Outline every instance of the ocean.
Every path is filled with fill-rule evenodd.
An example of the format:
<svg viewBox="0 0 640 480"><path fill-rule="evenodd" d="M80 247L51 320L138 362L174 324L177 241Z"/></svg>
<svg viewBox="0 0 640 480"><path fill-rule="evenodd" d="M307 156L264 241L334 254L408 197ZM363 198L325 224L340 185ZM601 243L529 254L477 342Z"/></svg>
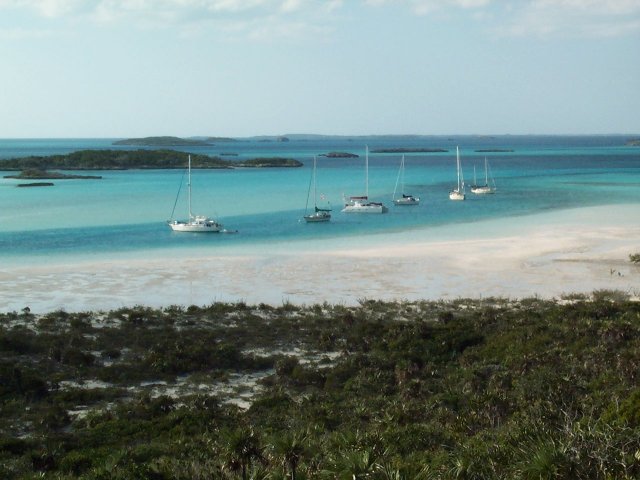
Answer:
<svg viewBox="0 0 640 480"><path fill-rule="evenodd" d="M421 231L421 235L429 235L429 228L452 224L479 224L481 220L498 219L507 225L541 213L587 206L626 204L640 204L640 148L625 145L633 136L614 135L580 136L404 136L330 137L292 134L287 142L258 137L203 147L181 147L176 150L201 154L220 155L231 160L259 157L292 157L304 163L302 168L277 168L192 171L193 213L215 217L236 234L193 234L172 232L166 224L176 204L175 218L186 218L186 182L183 170L138 170L90 172L104 177L98 180L54 180L55 187L17 188L19 181L4 178L2 159L59 154L86 149L137 149L111 145L117 139L0 139L0 260L5 265L62 262L69 258L120 258L124 256L143 257L171 249L173 255L187 249L230 252L257 249L266 253L273 247L308 241L337 240L352 245L378 233ZM495 195L475 196L468 189L466 202L450 202L447 194L456 184L455 146L459 146L464 177L468 186L473 182L474 165L480 181L484 174L484 160L486 155L498 190ZM341 214L343 196L365 194L365 146L369 147L369 198L387 204L389 213L381 215ZM330 224L308 224L302 221L309 190L313 159L317 155L317 192L334 208ZM391 202L401 158L401 153L373 153L378 149L444 149L446 153L405 153L405 191L421 198L419 206L397 207ZM358 154L360 158L329 158L319 155L334 151Z"/></svg>

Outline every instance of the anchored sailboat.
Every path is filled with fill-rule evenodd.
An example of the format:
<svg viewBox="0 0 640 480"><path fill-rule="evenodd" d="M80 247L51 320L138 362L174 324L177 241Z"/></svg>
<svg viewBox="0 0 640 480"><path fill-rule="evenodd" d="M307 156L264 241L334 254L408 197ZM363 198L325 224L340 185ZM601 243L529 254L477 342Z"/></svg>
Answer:
<svg viewBox="0 0 640 480"><path fill-rule="evenodd" d="M312 179L314 202L314 213L306 214L309 201L309 196L310 192L308 192L307 199L307 203L305 206L305 213L304 218L306 222L311 223L328 222L331 218L331 209L321 208L317 207L317 195L316 172L316 157L314 156Z"/></svg>
<svg viewBox="0 0 640 480"><path fill-rule="evenodd" d="M223 231L223 226L215 220L205 216L197 215L192 215L191 202L191 157L189 154L188 161L188 220L173 220L173 214L175 211L175 202L174 205L174 212L172 212L172 219L167 222L170 227L173 231L180 232L207 233L217 233ZM176 198L176 204L178 199Z"/></svg>
<svg viewBox="0 0 640 480"><path fill-rule="evenodd" d="M366 147L365 168L365 196L353 196L344 199L345 205L341 212L348 213L374 213L379 214L388 212L388 208L383 204L379 202L370 202L368 196L368 147Z"/></svg>
<svg viewBox="0 0 640 480"><path fill-rule="evenodd" d="M471 192L475 194L491 194L495 193L496 189L495 182L491 175L491 185L489 182L489 168L487 159L485 156L485 185L477 185L475 177L475 165L474 168L474 184L471 188Z"/></svg>
<svg viewBox="0 0 640 480"><path fill-rule="evenodd" d="M464 180L462 174L461 165L460 160L459 149L460 148L456 147L457 169L457 188L453 189L449 194L449 198L456 201L465 200L464 184Z"/></svg>
<svg viewBox="0 0 640 480"><path fill-rule="evenodd" d="M404 180L405 158L403 154L401 161L400 167L394 190L393 197L393 203L398 206L415 205L419 204L420 198L414 196L410 194L406 194L404 188L405 187ZM401 196L396 199L396 193L398 189L400 183L400 192Z"/></svg>

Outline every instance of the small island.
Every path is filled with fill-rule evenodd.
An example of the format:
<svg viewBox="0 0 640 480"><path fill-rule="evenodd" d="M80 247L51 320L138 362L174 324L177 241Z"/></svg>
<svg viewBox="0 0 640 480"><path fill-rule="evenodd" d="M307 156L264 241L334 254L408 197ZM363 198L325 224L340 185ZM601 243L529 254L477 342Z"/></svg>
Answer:
<svg viewBox="0 0 640 480"><path fill-rule="evenodd" d="M54 182L33 182L31 183L25 183L17 184L17 187L43 187L54 186Z"/></svg>
<svg viewBox="0 0 640 480"><path fill-rule="evenodd" d="M111 144L115 145L136 146L212 146L213 144L209 140L214 137L211 137L205 141L194 139L187 139L171 136L154 136L156 137L133 138L116 141Z"/></svg>
<svg viewBox="0 0 640 480"><path fill-rule="evenodd" d="M376 149L370 151L373 153L445 153L449 150L438 148L383 148L381 149Z"/></svg>
<svg viewBox="0 0 640 480"><path fill-rule="evenodd" d="M276 157L272 158L256 158L238 162L232 162L232 168L262 168L285 167L299 167L303 165L302 163L294 159Z"/></svg>
<svg viewBox="0 0 640 480"><path fill-rule="evenodd" d="M233 138L227 137L215 137L211 136L213 137L207 137L204 141L210 144L215 143L223 143L238 142L238 140Z"/></svg>
<svg viewBox="0 0 640 480"><path fill-rule="evenodd" d="M359 158L359 155L347 152L330 152L328 153L319 155L320 157L335 158Z"/></svg>
<svg viewBox="0 0 640 480"><path fill-rule="evenodd" d="M84 150L62 155L57 155L42 157L36 156L19 158L0 161L0 169L5 170L13 170L27 172L33 172L24 176L13 176L9 178L47 179L56 178L74 178L70 175L62 177L63 174L47 172L47 170L115 170L138 169L181 169L186 167L190 154L193 169L231 169L236 168L299 167L303 165L300 161L289 158L257 158L240 161L234 161L224 160L219 157L188 153L165 149L159 150L137 150L133 151L111 150Z"/></svg>
<svg viewBox="0 0 640 480"><path fill-rule="evenodd" d="M625 145L626 146L640 147L640 139L634 139L627 141Z"/></svg>
<svg viewBox="0 0 640 480"><path fill-rule="evenodd" d="M16 175L7 175L3 178L16 179L42 180L61 179L101 179L103 176L89 175L65 174L58 172L51 172L39 169L27 169ZM38 183L34 183L32 184L21 184L17 186L46 186Z"/></svg>

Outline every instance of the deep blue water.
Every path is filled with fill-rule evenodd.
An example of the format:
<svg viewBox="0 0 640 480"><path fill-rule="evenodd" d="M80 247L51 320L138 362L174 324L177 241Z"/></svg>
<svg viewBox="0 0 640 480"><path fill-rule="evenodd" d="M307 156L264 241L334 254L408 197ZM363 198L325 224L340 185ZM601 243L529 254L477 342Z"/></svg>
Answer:
<svg viewBox="0 0 640 480"><path fill-rule="evenodd" d="M172 233L164 223L169 217L180 185L184 194L183 171L104 171L102 180L63 180L48 188L16 188L16 180L0 179L0 258L16 262L35 257L43 261L67 255L142 254L165 248L236 248L245 245L268 250L273 243L322 238L343 238L351 243L356 236L496 218L506 221L516 216L576 207L626 203L640 204L640 147L624 146L631 136L447 136L433 137L399 136L393 137L292 137L288 143L250 139L207 147L192 147L179 150L208 154L233 153L232 160L262 156L282 156L300 159L306 166L293 169L193 170L194 213L216 216L229 228L240 232L231 236ZM394 207L391 202L401 154L369 154L369 197L387 203L390 211L385 215L351 215L341 213L342 195L364 194L364 145L373 150L380 148L444 148L446 153L406 153L406 191L422 197L419 207ZM38 140L0 140L0 171L2 159L34 155L61 154L80 149L113 148L111 139L42 139ZM318 189L334 207L332 223L311 225L300 221L306 203L313 156L332 151L346 151L361 155L356 159L318 158ZM498 190L495 195L479 197L467 192L466 202L450 202L448 192L455 184L455 146L459 144L465 180L471 184L475 164L479 177L483 175L484 156L488 157ZM177 205L177 218L185 218L186 200L182 194ZM476 152L483 149L514 150L510 152Z"/></svg>

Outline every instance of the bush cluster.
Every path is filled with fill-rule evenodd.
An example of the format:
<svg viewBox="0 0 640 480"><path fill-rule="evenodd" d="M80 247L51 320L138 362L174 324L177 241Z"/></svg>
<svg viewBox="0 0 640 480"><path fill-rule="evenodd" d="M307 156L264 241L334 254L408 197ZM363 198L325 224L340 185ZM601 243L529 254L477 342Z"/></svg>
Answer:
<svg viewBox="0 0 640 480"><path fill-rule="evenodd" d="M356 308L329 305L268 307L231 304L157 310L138 307L110 312L73 314L56 312L37 318L29 313L0 315L0 399L3 413L0 423L0 478L78 478L223 479L242 478L455 479L552 478L628 479L640 477L640 305L617 293L600 291L590 298L575 296L562 301L485 299L444 302L389 303L365 300ZM205 391L161 395L146 385L191 383L202 386L260 372L263 378L246 408L236 406L240 393L226 397ZM100 387L86 387L98 378L109 383Z"/></svg>

